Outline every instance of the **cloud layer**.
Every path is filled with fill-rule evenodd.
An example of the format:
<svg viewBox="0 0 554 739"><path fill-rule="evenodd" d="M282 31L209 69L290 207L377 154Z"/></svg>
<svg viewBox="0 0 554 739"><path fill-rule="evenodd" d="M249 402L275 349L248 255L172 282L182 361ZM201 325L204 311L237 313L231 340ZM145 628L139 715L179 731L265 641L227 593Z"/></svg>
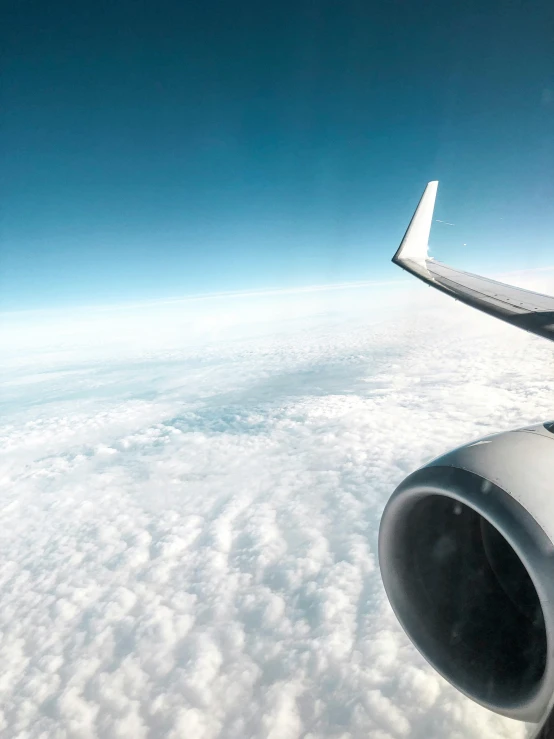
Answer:
<svg viewBox="0 0 554 739"><path fill-rule="evenodd" d="M0 734L17 737L169 737L242 739L246 737L358 739L525 736L525 727L476 708L436 675L405 638L384 597L375 556L379 517L388 496L405 475L432 456L476 436L554 416L551 350L548 344L432 295L426 304L369 322L350 308L342 314L316 311L263 324L252 334L191 343L189 333L172 330L162 347L149 336L117 357L117 344L81 353L77 320L63 339L11 357L3 370L5 423L1 430L0 645ZM129 321L135 336L141 336L141 323ZM107 314L97 319L107 325L115 318Z"/></svg>

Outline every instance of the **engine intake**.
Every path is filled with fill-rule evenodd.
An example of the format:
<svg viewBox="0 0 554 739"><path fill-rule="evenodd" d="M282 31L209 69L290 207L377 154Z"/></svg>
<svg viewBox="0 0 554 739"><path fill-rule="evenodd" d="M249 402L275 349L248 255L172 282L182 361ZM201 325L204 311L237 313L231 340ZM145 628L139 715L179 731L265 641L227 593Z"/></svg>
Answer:
<svg viewBox="0 0 554 739"><path fill-rule="evenodd" d="M554 452L554 435L545 424L488 437L441 456L410 475L393 493L383 513L379 535L379 556L383 582L392 606L405 631L423 655L448 681L480 704L503 715L526 721L540 721L549 707L554 693Z"/></svg>

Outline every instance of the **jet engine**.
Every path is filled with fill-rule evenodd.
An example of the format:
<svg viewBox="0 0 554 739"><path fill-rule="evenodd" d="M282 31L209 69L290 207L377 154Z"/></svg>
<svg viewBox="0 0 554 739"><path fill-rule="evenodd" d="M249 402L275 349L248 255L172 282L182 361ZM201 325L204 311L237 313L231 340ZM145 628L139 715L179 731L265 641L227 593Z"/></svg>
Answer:
<svg viewBox="0 0 554 739"><path fill-rule="evenodd" d="M554 690L554 423L546 423L494 435L475 441L437 458L408 476L395 490L384 510L379 533L379 557L383 582L394 612L415 646L442 676L474 701L498 713L524 721L540 722L550 709Z"/></svg>

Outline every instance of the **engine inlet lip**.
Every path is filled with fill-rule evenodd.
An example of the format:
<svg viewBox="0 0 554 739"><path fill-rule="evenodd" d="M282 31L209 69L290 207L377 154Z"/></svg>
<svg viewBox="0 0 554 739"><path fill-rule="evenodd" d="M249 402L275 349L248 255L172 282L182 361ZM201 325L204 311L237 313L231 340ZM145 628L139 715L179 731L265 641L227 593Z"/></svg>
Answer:
<svg viewBox="0 0 554 739"><path fill-rule="evenodd" d="M467 470L450 466L428 466L414 472L395 490L385 508L379 532L379 560L384 587L394 612L409 637L428 662L448 681L468 697L487 708L508 717L526 721L539 721L545 713L554 693L554 569L553 544L536 521L517 500L500 487ZM418 501L432 495L447 497L468 506L487 521L501 534L514 550L530 577L537 594L543 614L546 643L546 658L545 669L536 686L517 701L502 701L491 703L465 685L459 685L443 666L427 655L436 643L430 635L419 615L411 606L400 573L403 565L395 566L395 557L400 564L399 544L411 511Z"/></svg>

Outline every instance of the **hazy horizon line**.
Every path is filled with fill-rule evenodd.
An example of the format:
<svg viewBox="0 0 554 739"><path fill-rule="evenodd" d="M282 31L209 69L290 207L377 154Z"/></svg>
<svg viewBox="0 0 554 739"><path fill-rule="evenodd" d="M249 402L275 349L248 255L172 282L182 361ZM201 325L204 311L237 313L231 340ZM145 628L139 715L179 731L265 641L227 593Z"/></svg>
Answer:
<svg viewBox="0 0 554 739"><path fill-rule="evenodd" d="M395 280L371 280L305 285L296 287L272 288L255 288L243 290L234 290L182 295L148 299L141 301L135 301L116 303L91 303L79 305L71 304L63 306L41 307L13 310L0 311L0 317L43 312L62 312L66 310L84 310L91 309L103 311L116 309L123 310L143 307L205 301L226 298L235 299L275 295L298 294L362 288L398 284L402 284L405 280L397 279Z"/></svg>
<svg viewBox="0 0 554 739"><path fill-rule="evenodd" d="M185 303L199 302L226 298L235 299L276 295L301 294L352 289L358 289L391 285L407 284L403 278L392 280L369 280L347 281L336 283L322 283L292 287L253 288L242 290L221 291L154 298L143 300L132 300L119 303L97 303L75 304L7 310L0 310L0 318L4 318L41 313L57 313L70 310L75 311L93 310L102 312L112 310L129 310L139 308ZM508 276L521 274L554 271L554 265L497 272L498 276Z"/></svg>

